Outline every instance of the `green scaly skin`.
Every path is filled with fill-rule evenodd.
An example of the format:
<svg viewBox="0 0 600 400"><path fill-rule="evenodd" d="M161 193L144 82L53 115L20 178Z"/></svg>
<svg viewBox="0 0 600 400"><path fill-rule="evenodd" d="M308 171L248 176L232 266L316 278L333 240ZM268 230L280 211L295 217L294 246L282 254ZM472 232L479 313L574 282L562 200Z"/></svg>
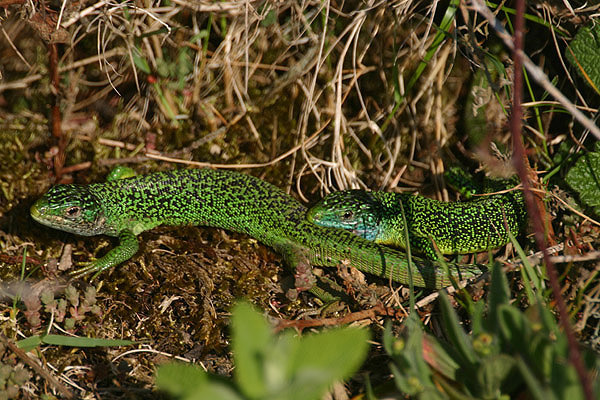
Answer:
<svg viewBox="0 0 600 400"><path fill-rule="evenodd" d="M86 185L58 185L53 187L31 207L31 215L38 222L57 229L87 236L103 234L120 237L120 245L76 273L79 277L95 271L94 276L131 258L138 250L137 234L160 225L200 225L217 227L247 234L280 253L288 265L296 269L296 287L302 290L311 287L314 279L310 273L310 265L333 266L347 263L361 271L404 283L408 282L409 264L404 254L358 237L344 230L321 227L308 222L305 217L307 209L295 199L276 187L255 177L230 171L203 169L189 169L156 173L123 179L113 178L105 183ZM435 263L424 261L413 264L412 274L415 285L432 288L441 288L451 284L451 280ZM458 265L447 263L454 279L466 279L482 273L479 265Z"/></svg>
<svg viewBox="0 0 600 400"><path fill-rule="evenodd" d="M416 195L404 193L370 192L359 190L347 190L332 193L313 206L307 213L307 220L324 227L346 229L366 239L378 243L402 248L406 248L406 226L408 231L411 248L421 252L431 259L437 259L436 247L443 254L463 254L483 251L500 247L508 243L509 239L508 230L517 236L525 225L526 215L522 192L518 190L500 194L478 197L474 201L462 202L443 202Z"/></svg>

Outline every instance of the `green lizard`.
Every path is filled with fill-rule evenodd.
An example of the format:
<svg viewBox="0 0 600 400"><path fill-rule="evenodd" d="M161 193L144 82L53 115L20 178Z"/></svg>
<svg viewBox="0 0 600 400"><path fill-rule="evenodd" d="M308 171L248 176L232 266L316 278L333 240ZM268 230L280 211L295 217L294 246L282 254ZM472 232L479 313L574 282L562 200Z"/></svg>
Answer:
<svg viewBox="0 0 600 400"><path fill-rule="evenodd" d="M331 193L312 207L307 214L307 219L316 224L325 227L346 229L364 238L378 243L402 248L406 248L405 227L408 227L409 240L411 247L425 254L428 258L437 259L435 247L443 254L462 254L478 252L503 246L509 242L508 229L516 236L525 226L526 214L522 192L517 190L480 197L468 202L443 202L408 193L372 192L361 190L346 190ZM485 192L510 186L512 181L493 181L485 188ZM451 170L453 180L462 184L466 183L464 175ZM471 184L467 192L470 197L475 190Z"/></svg>
<svg viewBox="0 0 600 400"><path fill-rule="evenodd" d="M296 287L301 290L309 288L315 282L310 272L312 265L329 266L347 264L365 272L403 283L408 283L409 266L413 264L412 273L414 284L422 287L439 288L451 285L451 280L436 263L422 259L410 264L403 253L377 244L340 229L321 227L306 221L306 207L292 197L276 187L255 177L230 171L203 169L187 169L154 173L122 179L112 178L104 183L85 185L55 185L31 207L31 215L36 221L56 229L87 236L102 234L119 237L121 243L102 257L75 272L76 277L95 272L94 276L131 258L138 250L137 234L160 225L200 225L217 227L246 234L271 247L283 256L285 262L296 270ZM454 279L470 278L481 273L480 266L447 263Z"/></svg>

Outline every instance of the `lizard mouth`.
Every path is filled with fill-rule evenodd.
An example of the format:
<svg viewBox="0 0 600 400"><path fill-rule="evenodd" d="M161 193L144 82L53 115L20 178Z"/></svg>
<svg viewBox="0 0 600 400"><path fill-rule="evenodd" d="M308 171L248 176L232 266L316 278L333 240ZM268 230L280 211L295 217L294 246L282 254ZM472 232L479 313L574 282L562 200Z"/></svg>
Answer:
<svg viewBox="0 0 600 400"><path fill-rule="evenodd" d="M70 226L69 221L59 215L56 215L48 211L52 208L47 204L44 198L41 198L32 205L30 209L30 214L33 220L43 225L53 228L55 228L74 233L79 233L75 230Z"/></svg>
<svg viewBox="0 0 600 400"><path fill-rule="evenodd" d="M44 203L40 199L33 204L30 209L30 214L34 220L40 223L44 223L45 221L45 217L41 216L44 214L43 211L45 207Z"/></svg>

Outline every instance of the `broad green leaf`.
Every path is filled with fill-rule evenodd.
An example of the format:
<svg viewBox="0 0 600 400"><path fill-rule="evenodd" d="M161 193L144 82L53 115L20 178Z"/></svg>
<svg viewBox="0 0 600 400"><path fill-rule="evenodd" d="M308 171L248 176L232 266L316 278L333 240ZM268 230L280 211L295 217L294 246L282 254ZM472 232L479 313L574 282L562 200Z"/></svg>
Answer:
<svg viewBox="0 0 600 400"><path fill-rule="evenodd" d="M206 385L208 381L208 376L206 372L199 367L191 365L187 365L182 363L169 363L159 367L156 372L156 384L160 390L166 391L171 395L179 397L188 395L196 391L199 386Z"/></svg>
<svg viewBox="0 0 600 400"><path fill-rule="evenodd" d="M580 28L576 35L566 50L566 55L568 60L576 69L581 77L600 95L600 24L595 23L592 26Z"/></svg>
<svg viewBox="0 0 600 400"><path fill-rule="evenodd" d="M181 363L170 363L162 366L157 369L156 378L156 384L159 389L169 393L171 396L186 400L203 400L208 399L231 400L243 400L243 397L236 392L227 381L217 377L211 377L200 368L194 365L189 365Z"/></svg>
<svg viewBox="0 0 600 400"><path fill-rule="evenodd" d="M234 308L232 312L231 324L232 328L232 348L236 365L235 378L241 391L249 398L260 398L264 396L266 392L265 365L265 356L268 350L272 345L273 340L270 328L263 316L248 303L244 302L240 302Z"/></svg>
<svg viewBox="0 0 600 400"><path fill-rule="evenodd" d="M320 399L328 388L336 381L348 378L358 369L366 357L369 346L368 342L369 334L367 330L355 328L338 328L316 334L312 334L301 338L300 345L295 347L295 353L291 355L289 367L291 381L284 391L277 398L282 399L299 400Z"/></svg>
<svg viewBox="0 0 600 400"><path fill-rule="evenodd" d="M209 399L222 400L245 400L243 397L228 386L224 384L212 381L210 385L205 385L198 388L193 392L183 397L182 396L183 400L205 400Z"/></svg>
<svg viewBox="0 0 600 400"><path fill-rule="evenodd" d="M550 341L548 337L543 336L541 333L533 336L528 342L528 348L530 356L529 359L531 363L535 368L539 375L548 377L551 373L556 356L560 354Z"/></svg>
<svg viewBox="0 0 600 400"><path fill-rule="evenodd" d="M568 172L566 176L566 182L577 192L582 203L589 207L593 208L596 214L600 215L600 152L588 152L579 158L575 164Z"/></svg>
<svg viewBox="0 0 600 400"><path fill-rule="evenodd" d="M472 303L471 322L471 326L472 334L477 335L484 332L486 324L488 323L488 313L486 308L486 304L481 300Z"/></svg>

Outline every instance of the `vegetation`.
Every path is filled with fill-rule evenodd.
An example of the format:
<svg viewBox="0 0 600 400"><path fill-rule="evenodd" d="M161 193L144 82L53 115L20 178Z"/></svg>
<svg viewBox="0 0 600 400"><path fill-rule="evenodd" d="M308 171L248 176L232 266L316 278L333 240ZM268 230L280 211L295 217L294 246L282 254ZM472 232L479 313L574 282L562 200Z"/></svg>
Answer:
<svg viewBox="0 0 600 400"><path fill-rule="evenodd" d="M579 1L527 2L523 15L518 11L523 2L443 1L340 2L294 1L218 2L178 0L153 2L35 2L0 0L0 247L2 310L0 325L0 398L146 398L207 396L230 398L328 398L600 398L598 355L600 351L600 287L598 263L600 176L597 117L600 94L598 6ZM159 228L143 234L141 251L131 260L95 281L66 281L66 272L114 247L107 237L83 238L41 227L29 219L28 208L51 184L101 182L115 165L128 165L140 173L178 167L174 163L200 167L233 168L264 178L309 204L332 190L350 188L416 191L445 201L460 198L446 189L442 174L452 166L501 178L516 174L534 193L529 209L533 227L504 250L475 256L492 271L463 289L451 288L444 294L418 289L411 290L344 268L317 271L342 289L345 299L328 305L303 292L295 301L284 296L294 279L274 253L247 236L197 227ZM515 31L524 33L523 69L513 53ZM261 317L239 298L249 300L277 329L292 328L275 335ZM523 71L523 99L513 106L518 74ZM522 130L509 123L522 110ZM196 366L170 365L174 359ZM547 245L552 252L543 257L540 250Z"/></svg>

